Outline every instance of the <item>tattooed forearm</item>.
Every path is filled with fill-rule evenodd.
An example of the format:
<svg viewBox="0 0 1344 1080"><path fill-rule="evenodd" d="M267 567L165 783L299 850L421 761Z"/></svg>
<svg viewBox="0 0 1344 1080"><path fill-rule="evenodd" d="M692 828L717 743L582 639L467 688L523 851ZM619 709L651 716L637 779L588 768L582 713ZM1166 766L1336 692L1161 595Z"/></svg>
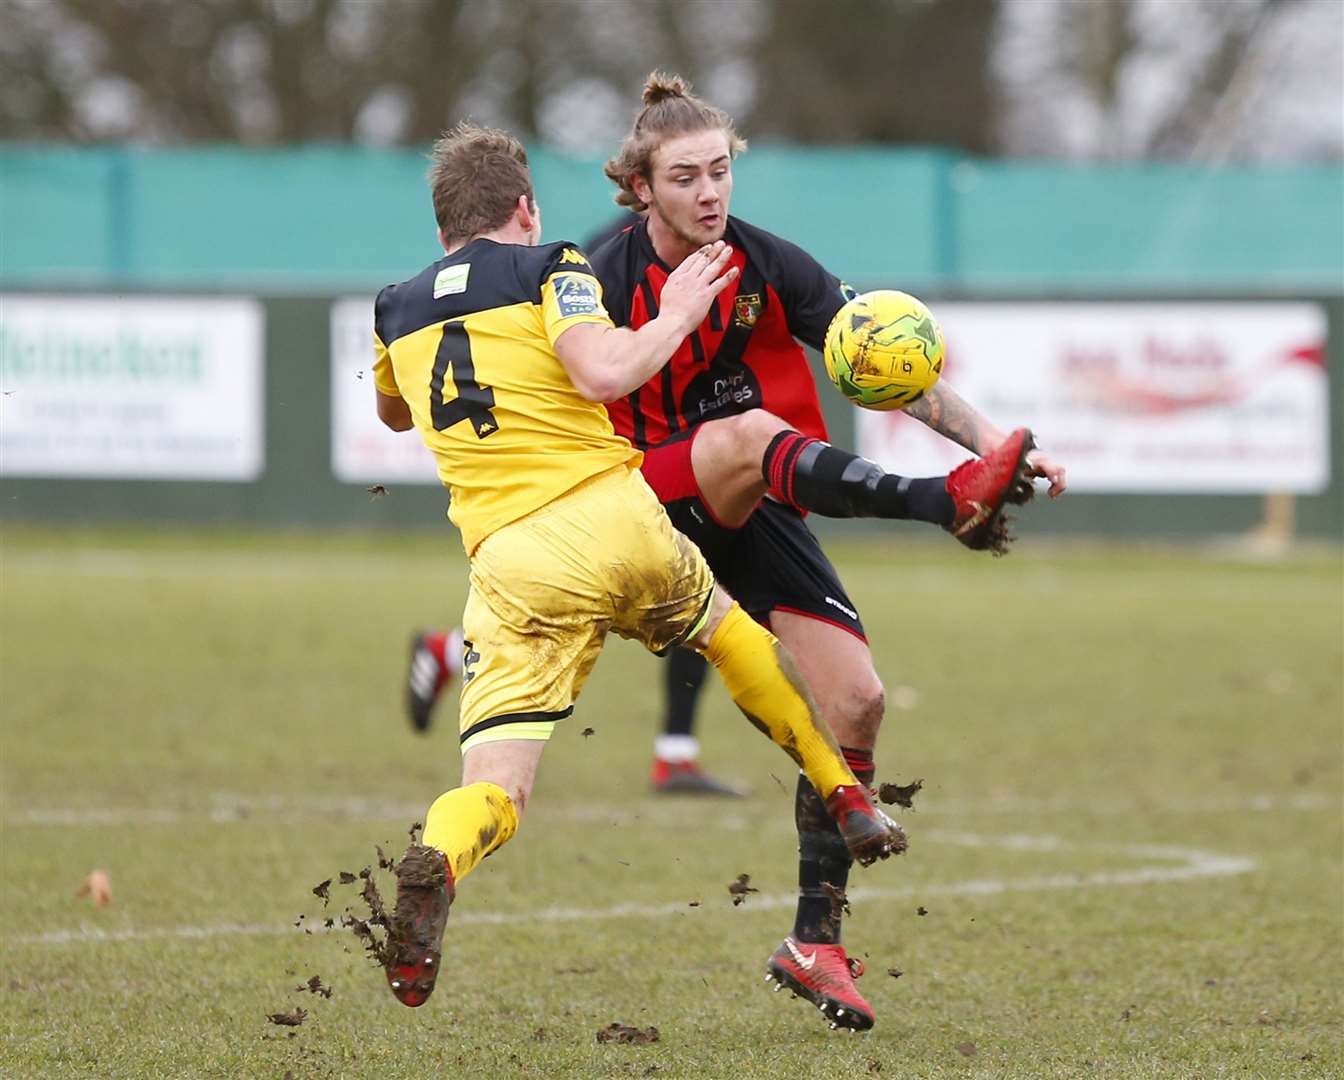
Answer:
<svg viewBox="0 0 1344 1080"><path fill-rule="evenodd" d="M951 388L940 384L936 386L921 399L906 408L906 413L926 424L929 428L977 454L984 453L985 437L993 433L994 427Z"/></svg>

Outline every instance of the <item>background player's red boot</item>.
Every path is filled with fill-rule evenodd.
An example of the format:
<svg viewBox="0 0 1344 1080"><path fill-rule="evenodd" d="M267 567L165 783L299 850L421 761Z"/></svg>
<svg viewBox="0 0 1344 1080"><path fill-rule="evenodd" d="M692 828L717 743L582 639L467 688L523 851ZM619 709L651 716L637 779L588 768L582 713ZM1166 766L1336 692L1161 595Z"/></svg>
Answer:
<svg viewBox="0 0 1344 1080"><path fill-rule="evenodd" d="M877 807L868 791L860 785L843 785L836 788L824 804L836 824L853 858L865 866L890 855L903 853L908 848L908 841L901 827Z"/></svg>
<svg viewBox="0 0 1344 1080"><path fill-rule="evenodd" d="M433 991L441 960L441 945L449 909L455 895L455 882L443 852L425 845L411 844L396 867L397 891L394 911L388 931L384 960L387 979L394 996L405 1005L415 1008L424 1003Z"/></svg>
<svg viewBox="0 0 1344 1080"><path fill-rule="evenodd" d="M742 789L715 778L704 772L695 761L670 761L656 757L651 770L651 785L656 794L673 794L704 795L737 798L747 794Z"/></svg>
<svg viewBox="0 0 1344 1080"><path fill-rule="evenodd" d="M842 945L802 943L789 936L770 957L767 966L766 982L775 982L777 990L786 988L814 1003L830 1023L831 1029L868 1030L874 1025L874 1015L870 1006L857 990L854 979L863 974L862 960L848 958Z"/></svg>
<svg viewBox="0 0 1344 1080"><path fill-rule="evenodd" d="M1028 473L1027 456L1035 445L1031 432L1024 428L1013 431L1001 445L985 457L964 462L948 475L945 486L955 505L955 517L948 530L967 547L976 550L989 550L998 555L1004 554L1011 542L1003 509L1006 502L1024 504L1035 494Z"/></svg>
<svg viewBox="0 0 1344 1080"><path fill-rule="evenodd" d="M405 705L408 718L414 730L421 732L427 731L431 723L433 710L441 694L453 681L461 667L462 635L460 628L447 632L418 632L412 637L405 691Z"/></svg>

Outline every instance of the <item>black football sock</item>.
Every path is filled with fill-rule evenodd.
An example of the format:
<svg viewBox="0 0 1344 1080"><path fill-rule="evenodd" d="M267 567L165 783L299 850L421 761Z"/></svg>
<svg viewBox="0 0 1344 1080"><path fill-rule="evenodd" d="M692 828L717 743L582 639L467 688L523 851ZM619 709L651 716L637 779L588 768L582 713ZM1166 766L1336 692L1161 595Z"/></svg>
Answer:
<svg viewBox="0 0 1344 1080"><path fill-rule="evenodd" d="M945 488L945 477L911 478L887 473L870 461L790 429L776 434L763 455L762 471L772 496L787 504L828 517L848 518L857 517L919 520L945 526L952 524L956 508Z"/></svg>
<svg viewBox="0 0 1344 1080"><path fill-rule="evenodd" d="M665 674L665 694L666 706L664 720L663 734L688 736L692 734L697 700L704 683L709 666L707 661L697 653L689 649L676 648L670 651L666 659Z"/></svg>
<svg viewBox="0 0 1344 1080"><path fill-rule="evenodd" d="M795 799L795 817L799 840L799 895L793 935L800 942L837 944L841 936L841 920L831 893L825 887L826 883L842 892L846 887L853 860L835 822L826 810L824 802L806 778L800 774ZM844 757L860 783L870 785L875 772L871 751L842 747Z"/></svg>

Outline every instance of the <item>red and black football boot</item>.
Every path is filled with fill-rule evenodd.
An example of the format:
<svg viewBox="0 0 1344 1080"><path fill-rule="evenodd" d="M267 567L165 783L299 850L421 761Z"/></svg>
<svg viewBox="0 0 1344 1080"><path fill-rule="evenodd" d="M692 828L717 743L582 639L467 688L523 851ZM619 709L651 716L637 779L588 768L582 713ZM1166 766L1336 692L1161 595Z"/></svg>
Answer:
<svg viewBox="0 0 1344 1080"><path fill-rule="evenodd" d="M412 637L405 689L405 705L407 716L414 730L425 733L430 727L434 707L445 689L451 684L461 666L462 634L459 628L446 633L421 631Z"/></svg>
<svg viewBox="0 0 1344 1080"><path fill-rule="evenodd" d="M1014 430L1001 445L985 457L964 462L948 475L944 487L954 501L955 517L947 529L964 545L974 550L989 550L997 555L1005 554L1012 539L1007 530L1008 520L1003 511L1006 503L1024 504L1034 496L1027 458L1035 444L1031 432L1026 428Z"/></svg>
<svg viewBox="0 0 1344 1080"><path fill-rule="evenodd" d="M816 1005L833 1029L841 1028L853 1031L866 1031L874 1025L874 1013L857 989L854 980L863 974L862 960L847 957L842 945L802 943L789 936L768 960L766 981L774 983L776 991L787 988Z"/></svg>
<svg viewBox="0 0 1344 1080"><path fill-rule="evenodd" d="M698 795L734 798L744 797L747 793L740 788L715 778L703 771L694 760L673 762L660 758L655 758L651 771L651 787L656 794L680 795Z"/></svg>
<svg viewBox="0 0 1344 1080"><path fill-rule="evenodd" d="M836 788L825 802L826 809L835 822L853 858L866 867L877 860L906 852L909 843L903 829L875 804L869 791L861 785L843 785Z"/></svg>
<svg viewBox="0 0 1344 1080"><path fill-rule="evenodd" d="M455 896L455 881L443 852L425 845L411 844L396 867L397 896L385 947L385 968L389 985L395 997L408 1007L419 1007L432 993L440 966L442 940L450 906Z"/></svg>

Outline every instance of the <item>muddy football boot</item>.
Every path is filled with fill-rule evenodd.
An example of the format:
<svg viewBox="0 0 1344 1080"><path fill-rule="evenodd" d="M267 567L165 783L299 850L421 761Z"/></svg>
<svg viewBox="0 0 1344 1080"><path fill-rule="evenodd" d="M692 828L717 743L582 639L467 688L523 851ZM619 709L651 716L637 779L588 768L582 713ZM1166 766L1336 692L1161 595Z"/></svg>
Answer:
<svg viewBox="0 0 1344 1080"><path fill-rule="evenodd" d="M842 1028L852 1031L868 1031L874 1024L873 1010L858 991L854 981L865 970L861 960L848 958L842 945L801 943L791 936L768 958L766 979L778 991L785 988L815 1004L833 1029Z"/></svg>
<svg viewBox="0 0 1344 1080"><path fill-rule="evenodd" d="M880 859L907 851L908 841L903 829L876 805L867 789L860 785L843 785L836 788L825 803L826 809L836 823L852 857L862 865L867 866Z"/></svg>
<svg viewBox="0 0 1344 1080"><path fill-rule="evenodd" d="M964 462L948 475L944 487L955 503L955 518L947 528L961 543L974 550L989 550L997 555L1005 554L1012 539L1007 530L1008 520L1003 512L1006 503L1024 504L1034 496L1027 457L1035 444L1029 429L1017 429L995 450L984 457Z"/></svg>
<svg viewBox="0 0 1344 1080"><path fill-rule="evenodd" d="M737 798L745 796L746 792L740 788L714 778L706 773L693 761L671 762L656 757L651 772L651 787L656 794L670 794L701 795Z"/></svg>
<svg viewBox="0 0 1344 1080"><path fill-rule="evenodd" d="M388 983L395 997L408 1007L417 1007L424 1003L433 991L441 960L441 945L449 909L455 895L455 882L443 853L425 845L411 844L396 867L397 890L395 906L388 932L384 961Z"/></svg>
<svg viewBox="0 0 1344 1080"><path fill-rule="evenodd" d="M405 704L407 715L413 729L419 732L427 732L432 721L433 710L443 691L451 684L457 673L462 649L462 635L459 628L447 634L441 651L436 651L431 640L439 636L425 632L418 632L412 638L405 690Z"/></svg>

